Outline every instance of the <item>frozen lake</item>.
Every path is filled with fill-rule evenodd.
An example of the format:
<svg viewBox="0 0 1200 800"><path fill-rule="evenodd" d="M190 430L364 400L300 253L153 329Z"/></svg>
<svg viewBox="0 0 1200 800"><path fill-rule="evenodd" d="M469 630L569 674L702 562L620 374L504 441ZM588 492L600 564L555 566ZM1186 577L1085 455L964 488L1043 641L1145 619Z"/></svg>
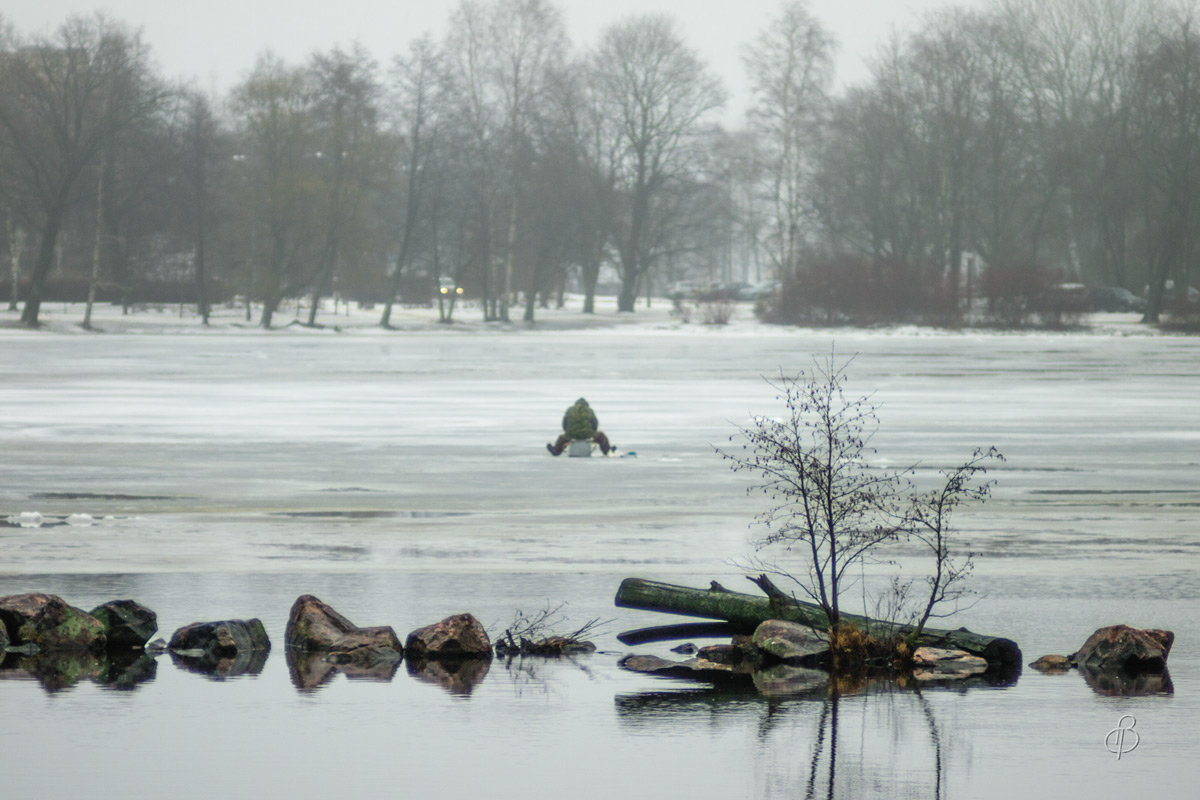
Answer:
<svg viewBox="0 0 1200 800"><path fill-rule="evenodd" d="M0 326L0 594L49 591L85 608L116 597L133 597L158 611L161 635L197 620L260 616L277 646L260 675L219 682L183 671L161 657L153 679L131 692L113 692L86 681L54 693L28 681L0 680L0 773L13 796L122 795L136 782L184 797L206 797L220 784L239 796L324 796L341 793L543 796L866 797L1130 796L1153 784L1158 797L1189 797L1197 780L1200 644L1200 339L1149 335L1128 324L1074 335L795 330L761 327L745 318L726 328L681 325L656 308L629 318L550 315L533 329L411 323L394 333L347 321L339 330L199 328L165 317L150 323L112 319L94 336L60 324L40 333ZM620 579L633 575L696 585L746 585L736 564L753 554L755 499L714 452L752 414L779 410L762 376L803 369L831 350L854 357L850 391L874 394L882 424L875 443L882 464L919 463L918 481L992 444L1005 454L993 500L960 516L964 540L980 554L974 583L983 598L951 623L1013 638L1027 656L1072 652L1098 626L1117 623L1174 629L1173 696L1109 697L1094 693L1076 673L1048 678L1027 669L1013 687L987 690L870 692L829 701L763 701L620 672L617 631L674 619L611 606ZM335 679L314 692L295 688L280 644L291 601L315 593L361 625L392 624L400 635L452 613L471 611L495 632L521 610L567 601L570 620L612 619L596 640L602 652L576 661L494 664L468 696L399 673L387 683ZM565 407L581 394L591 402L622 458L553 459L545 451ZM1104 734L1133 714L1143 743L1119 761L1104 749ZM901 546L890 554L913 570L920 564ZM826 748L838 742L833 780ZM43 527L20 527L37 511ZM64 524L85 513L95 524ZM664 655L669 644L639 648Z"/></svg>

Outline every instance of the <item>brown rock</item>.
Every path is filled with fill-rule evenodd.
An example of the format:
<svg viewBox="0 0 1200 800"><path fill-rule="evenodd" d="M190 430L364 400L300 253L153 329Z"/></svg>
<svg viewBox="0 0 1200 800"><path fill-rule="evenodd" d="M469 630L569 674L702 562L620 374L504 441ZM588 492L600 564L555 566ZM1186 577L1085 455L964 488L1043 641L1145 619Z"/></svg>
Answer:
<svg viewBox="0 0 1200 800"><path fill-rule="evenodd" d="M288 649L309 652L323 652L339 656L335 663L351 663L364 664L375 661L398 661L403 653L403 647L391 626L360 628L313 595L304 595L297 598L292 607L285 633L285 644Z"/></svg>
<svg viewBox="0 0 1200 800"><path fill-rule="evenodd" d="M1044 655L1033 662L1029 664L1030 667L1044 673L1058 673L1068 671L1071 667L1071 662L1069 656L1057 655Z"/></svg>
<svg viewBox="0 0 1200 800"><path fill-rule="evenodd" d="M446 658L489 658L492 652L489 637L480 622L470 614L461 614L446 618L440 622L415 630L409 634L404 645L404 651L411 658L433 659Z"/></svg>
<svg viewBox="0 0 1200 800"><path fill-rule="evenodd" d="M738 646L731 644L726 645L712 645L701 648L696 652L696 656L701 659L718 664L735 665L743 662L743 650Z"/></svg>
<svg viewBox="0 0 1200 800"><path fill-rule="evenodd" d="M82 610L69 605L57 596L37 593L0 597L0 624L4 625L14 645L35 644L44 651L101 651L106 643L105 633L100 622Z"/></svg>
<svg viewBox="0 0 1200 800"><path fill-rule="evenodd" d="M673 661L650 655L630 655L618 660L618 666L626 670L665 677L683 678L699 680L724 681L735 677L744 680L749 674L749 670L740 666L720 663L700 658L693 658L682 661Z"/></svg>
<svg viewBox="0 0 1200 800"><path fill-rule="evenodd" d="M986 672L988 664L986 660L963 651L928 647L921 647L913 652L913 677L918 681L959 679Z"/></svg>
<svg viewBox="0 0 1200 800"><path fill-rule="evenodd" d="M1161 671L1164 667L1175 636L1171 631L1153 629L1147 630L1137 629L1124 625L1114 625L1096 630L1072 657L1072 662L1081 667L1086 667L1093 671L1109 671L1124 670L1130 672L1148 672Z"/></svg>

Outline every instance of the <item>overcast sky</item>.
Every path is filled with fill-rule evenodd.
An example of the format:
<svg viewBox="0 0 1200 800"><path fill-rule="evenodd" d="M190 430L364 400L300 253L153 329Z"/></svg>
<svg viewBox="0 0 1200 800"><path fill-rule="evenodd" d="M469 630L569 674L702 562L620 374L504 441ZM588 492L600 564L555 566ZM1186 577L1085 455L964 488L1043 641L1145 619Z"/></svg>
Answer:
<svg viewBox="0 0 1200 800"><path fill-rule="evenodd" d="M224 92L246 74L258 54L267 48L291 62L299 62L315 51L358 41L383 63L406 48L409 40L427 31L440 38L455 0L178 0L18 0L0 11L22 34L51 31L71 13L103 10L142 30L166 76L192 80L202 88ZM558 0L575 46L589 46L607 24L633 13L667 11L678 17L688 42L726 82L733 95L731 112L739 111L747 99L739 51L777 12L781 0ZM865 63L894 28L906 28L923 14L953 5L983 6L986 0L810 0L809 8L840 40L839 83L853 83L866 77Z"/></svg>

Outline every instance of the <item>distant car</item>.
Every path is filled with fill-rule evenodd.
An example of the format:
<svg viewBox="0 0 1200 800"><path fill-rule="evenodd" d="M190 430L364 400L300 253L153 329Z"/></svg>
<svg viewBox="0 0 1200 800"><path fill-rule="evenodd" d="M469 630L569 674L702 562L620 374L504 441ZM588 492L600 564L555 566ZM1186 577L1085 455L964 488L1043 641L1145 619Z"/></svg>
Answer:
<svg viewBox="0 0 1200 800"><path fill-rule="evenodd" d="M765 296L772 294L780 288L780 282L775 280L768 280L741 289L737 294L737 299L744 301L756 301Z"/></svg>
<svg viewBox="0 0 1200 800"><path fill-rule="evenodd" d="M447 277L441 277L439 280L439 287L438 291L441 296L446 297L453 295L461 296L464 293L462 287L457 286L453 278Z"/></svg>
<svg viewBox="0 0 1200 800"><path fill-rule="evenodd" d="M1089 292L1089 304L1092 310L1102 312L1144 312L1147 300L1122 287L1116 286L1107 286L1105 287L1094 287Z"/></svg>
<svg viewBox="0 0 1200 800"><path fill-rule="evenodd" d="M714 283L699 292L696 299L701 302L725 302L738 299L740 292L749 288L750 284L743 282Z"/></svg>

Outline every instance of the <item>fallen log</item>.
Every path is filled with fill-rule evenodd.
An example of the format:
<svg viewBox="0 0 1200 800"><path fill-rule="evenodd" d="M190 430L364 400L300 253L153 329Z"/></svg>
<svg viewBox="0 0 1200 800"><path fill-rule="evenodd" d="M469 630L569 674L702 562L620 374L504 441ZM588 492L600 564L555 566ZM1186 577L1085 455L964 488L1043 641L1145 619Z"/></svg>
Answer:
<svg viewBox="0 0 1200 800"><path fill-rule="evenodd" d="M817 605L798 601L780 591L764 576L751 580L766 591L768 597L729 591L717 586L707 589L696 589L636 578L627 578L620 585L615 600L616 606L727 621L749 634L766 619L783 619L807 625L819 630L828 628L826 613ZM990 666L1009 666L1021 663L1021 653L1016 643L1008 639L974 633L965 629L943 630L926 628L917 640L919 646L959 648L984 658ZM841 613L842 620L853 624L864 632L882 638L895 635L904 636L915 630L912 626L894 624L858 615Z"/></svg>

